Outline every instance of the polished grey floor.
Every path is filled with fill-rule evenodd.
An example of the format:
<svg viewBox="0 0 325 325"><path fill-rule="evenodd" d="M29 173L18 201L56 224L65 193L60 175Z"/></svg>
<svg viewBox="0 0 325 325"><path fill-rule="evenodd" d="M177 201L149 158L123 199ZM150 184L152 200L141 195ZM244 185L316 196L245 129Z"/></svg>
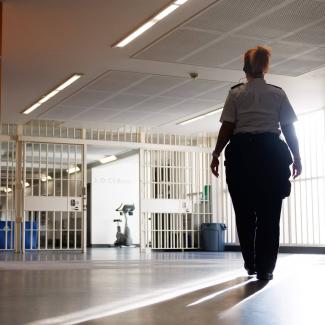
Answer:
<svg viewBox="0 0 325 325"><path fill-rule="evenodd" d="M323 317L323 297L325 290L325 257L321 255L280 255L274 281L267 283L256 281L255 277L248 278L243 270L241 256L237 253L179 252L140 252L138 248L122 249L91 249L87 254L46 252L29 254L18 256L11 253L0 253L0 324L7 324L141 324L145 325L166 324L187 324L282 325L325 324Z"/></svg>

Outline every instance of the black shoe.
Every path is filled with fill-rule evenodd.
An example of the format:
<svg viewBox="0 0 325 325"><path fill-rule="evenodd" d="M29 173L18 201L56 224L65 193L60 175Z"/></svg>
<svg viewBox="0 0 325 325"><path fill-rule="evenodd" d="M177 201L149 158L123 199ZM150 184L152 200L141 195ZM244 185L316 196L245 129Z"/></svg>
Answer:
<svg viewBox="0 0 325 325"><path fill-rule="evenodd" d="M257 279L263 281L269 281L273 279L273 274L270 272L257 272Z"/></svg>
<svg viewBox="0 0 325 325"><path fill-rule="evenodd" d="M248 276L252 276L256 274L257 272L253 269L246 269Z"/></svg>
<svg viewBox="0 0 325 325"><path fill-rule="evenodd" d="M252 276L256 274L256 271L254 266L250 267L246 266L246 263L244 266L245 270L246 269L248 276Z"/></svg>

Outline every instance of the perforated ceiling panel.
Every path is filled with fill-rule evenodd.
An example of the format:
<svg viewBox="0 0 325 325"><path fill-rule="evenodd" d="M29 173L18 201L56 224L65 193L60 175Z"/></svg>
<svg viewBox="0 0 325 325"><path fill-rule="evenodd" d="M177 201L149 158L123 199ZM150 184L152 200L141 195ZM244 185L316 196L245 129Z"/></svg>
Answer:
<svg viewBox="0 0 325 325"><path fill-rule="evenodd" d="M311 26L296 33L286 38L285 39L285 40L294 42L298 42L308 44L321 46L325 46L325 20L315 25Z"/></svg>
<svg viewBox="0 0 325 325"><path fill-rule="evenodd" d="M217 87L223 84L223 82L204 80L190 80L190 81L163 94L166 96L176 97L187 98L198 96L200 94L209 90Z"/></svg>
<svg viewBox="0 0 325 325"><path fill-rule="evenodd" d="M167 61L172 62L176 61L191 52L217 38L218 35L205 32L184 30L180 29L175 31L150 47L141 52L134 56L135 58L162 61Z"/></svg>
<svg viewBox="0 0 325 325"><path fill-rule="evenodd" d="M264 43L260 40L255 40L239 37L233 36L222 40L212 45L185 59L183 62L189 64L194 64L200 66L214 67L218 67L236 58L249 48Z"/></svg>
<svg viewBox="0 0 325 325"><path fill-rule="evenodd" d="M151 95L155 95L158 93L162 93L166 91L171 88L181 84L184 83L184 79L180 78L167 77L163 76L153 76L141 82L130 88L128 88L127 92L128 94Z"/></svg>
<svg viewBox="0 0 325 325"><path fill-rule="evenodd" d="M85 110L85 108L83 108L76 106L77 107L59 105L54 107L50 110L41 115L43 119L57 120L61 121L64 120L68 120L73 118L79 113Z"/></svg>
<svg viewBox="0 0 325 325"><path fill-rule="evenodd" d="M278 65L287 60L295 60L296 56L302 55L313 48L325 46L325 0L220 0L185 23L169 35L156 41L153 45L145 48L134 57L149 60L155 60L206 67L242 70L242 56L246 50L257 45L268 45L273 47L271 64ZM306 64L298 69L291 64L284 68L285 74L291 76L297 76L298 71L305 73L313 69L314 63L308 63L301 59L300 64Z"/></svg>
<svg viewBox="0 0 325 325"><path fill-rule="evenodd" d="M229 0L225 1L220 1L208 10L190 21L185 26L221 32L227 32L239 26L253 18L278 5L284 2L284 0Z"/></svg>
<svg viewBox="0 0 325 325"><path fill-rule="evenodd" d="M280 37L286 33L293 32L296 30L316 21L319 19L324 18L325 14L325 3L311 0L297 0L278 10L260 19L249 26L242 29L239 33L243 35L256 37L264 39L272 39Z"/></svg>
<svg viewBox="0 0 325 325"><path fill-rule="evenodd" d="M281 64L277 65L272 68L272 72L276 74L283 74L285 75L289 73L297 76L325 65L325 48L321 48L323 49L319 49L312 51L312 52L287 61Z"/></svg>
<svg viewBox="0 0 325 325"><path fill-rule="evenodd" d="M102 78L88 86L88 89L92 89L100 91L110 92L114 92L119 91L124 88L131 85L136 82L146 77L146 75L139 73L130 72L116 71L112 71L106 76Z"/></svg>
<svg viewBox="0 0 325 325"><path fill-rule="evenodd" d="M235 85L233 84L230 84L218 89L210 91L201 96L197 97L198 99L209 100L213 101L217 104L223 103L225 100L232 85Z"/></svg>
<svg viewBox="0 0 325 325"><path fill-rule="evenodd" d="M213 106L216 104L215 101L206 101L194 99L190 99L183 102L177 105L177 107L170 108L164 111L165 113L170 112L172 113L177 111L178 112L183 112L185 117L188 114L199 113L200 111L208 109L208 108Z"/></svg>
<svg viewBox="0 0 325 325"><path fill-rule="evenodd" d="M120 94L111 98L106 101L102 102L98 107L102 108L119 109L125 109L133 106L140 102L141 102L148 98L149 97L138 95Z"/></svg>
<svg viewBox="0 0 325 325"><path fill-rule="evenodd" d="M172 106L174 106L178 104L184 100L181 98L165 97L157 96L140 104L135 106L132 110L134 111L143 112L159 112L164 110Z"/></svg>
<svg viewBox="0 0 325 325"><path fill-rule="evenodd" d="M286 42L282 42L280 41L271 44L272 55L271 58L271 63L272 65L287 59L290 57L302 54L307 51L310 51L310 46L306 45L298 44L291 44Z"/></svg>
<svg viewBox="0 0 325 325"><path fill-rule="evenodd" d="M106 98L110 94L112 94L112 92L103 92L91 90L84 90L66 100L64 104L69 106L86 107L92 106L100 102Z"/></svg>
<svg viewBox="0 0 325 325"><path fill-rule="evenodd" d="M115 71L110 71L104 76L78 93L69 98L59 106L53 108L41 116L45 118L56 120L75 121L94 123L112 123L120 125L144 125L149 126L151 122L153 126L165 124L169 121L174 121L178 119L183 119L192 114L207 110L217 104L216 99L212 94L215 91L220 93L219 89L226 86L230 88L230 83L225 81L205 80L201 79L193 80L187 78L139 73Z"/></svg>
<svg viewBox="0 0 325 325"><path fill-rule="evenodd" d="M119 112L118 110L111 110L95 109L91 109L75 116L75 119L82 121L90 121L94 120L103 121L105 122L108 121L114 116L120 113Z"/></svg>

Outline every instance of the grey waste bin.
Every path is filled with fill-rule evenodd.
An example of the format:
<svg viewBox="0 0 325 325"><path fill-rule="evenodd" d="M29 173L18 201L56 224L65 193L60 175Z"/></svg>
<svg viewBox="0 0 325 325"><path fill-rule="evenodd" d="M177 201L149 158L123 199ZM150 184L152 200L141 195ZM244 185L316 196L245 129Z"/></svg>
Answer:
<svg viewBox="0 0 325 325"><path fill-rule="evenodd" d="M208 251L224 251L224 232L226 228L227 228L225 224L219 223L203 223L200 228L200 232L201 246L202 249Z"/></svg>

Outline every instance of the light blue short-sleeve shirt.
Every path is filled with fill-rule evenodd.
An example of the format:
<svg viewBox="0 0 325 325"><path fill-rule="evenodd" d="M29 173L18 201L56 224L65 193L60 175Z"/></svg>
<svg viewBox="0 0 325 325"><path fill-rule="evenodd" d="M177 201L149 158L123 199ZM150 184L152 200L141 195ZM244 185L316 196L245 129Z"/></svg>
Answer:
<svg viewBox="0 0 325 325"><path fill-rule="evenodd" d="M245 84L240 84L234 87L230 90L223 109L220 120L221 122L225 121L235 123L234 134L241 133L263 133L265 132L280 133L279 127L293 123L297 121L297 117L293 109L285 92L280 88L266 83L263 78L256 78Z"/></svg>

